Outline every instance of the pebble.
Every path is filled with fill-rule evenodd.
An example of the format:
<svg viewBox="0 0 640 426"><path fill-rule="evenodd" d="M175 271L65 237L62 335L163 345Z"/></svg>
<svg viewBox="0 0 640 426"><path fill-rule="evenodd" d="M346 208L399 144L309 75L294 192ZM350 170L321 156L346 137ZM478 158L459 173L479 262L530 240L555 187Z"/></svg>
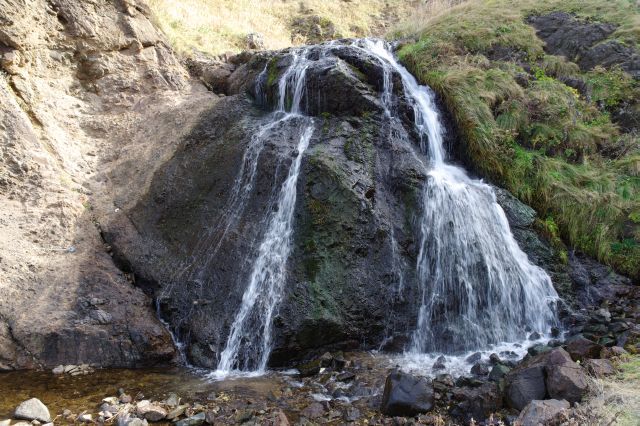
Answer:
<svg viewBox="0 0 640 426"><path fill-rule="evenodd" d="M38 420L44 422L51 422L51 417L48 409L38 398L33 398L28 400L21 403L16 409L14 414L15 418L19 419L30 420Z"/></svg>
<svg viewBox="0 0 640 426"><path fill-rule="evenodd" d="M86 413L80 415L77 420L80 422L85 423L91 423L93 420L93 416L90 414Z"/></svg>

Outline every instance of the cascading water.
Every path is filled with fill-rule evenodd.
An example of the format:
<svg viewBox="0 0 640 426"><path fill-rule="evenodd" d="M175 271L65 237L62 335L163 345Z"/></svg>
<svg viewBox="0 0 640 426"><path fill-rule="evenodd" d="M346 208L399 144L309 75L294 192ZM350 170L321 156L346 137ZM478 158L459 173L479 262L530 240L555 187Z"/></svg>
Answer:
<svg viewBox="0 0 640 426"><path fill-rule="evenodd" d="M361 49L370 57L379 61L382 68L381 99L391 132L404 124L396 108L400 102L408 102L413 109L413 129L419 137L419 151L407 136L406 141L427 179L423 189L421 214L419 218L419 252L415 268L421 297L417 321L408 350L410 354L449 353L485 348L489 345L521 340L526 330L546 331L555 321L553 305L557 295L547 274L541 269L531 264L514 240L504 213L497 203L493 189L481 181L470 178L462 168L447 163L442 126L432 92L428 87L420 86L412 75L397 62L388 46L381 41L359 40L350 45L334 42L319 46L290 50L289 64L277 82L275 109L268 122L255 133L246 152L228 204L228 211L215 229L215 241L205 241L197 257L206 262L212 262L227 232L242 213L254 186L257 165L264 142L272 136L272 130L286 123L288 136L294 136L298 142L292 149L288 173L273 201L275 207L266 218L241 303L235 315L214 376L220 378L235 372L261 373L265 371L273 340L272 324L283 295L287 274L287 262L291 251L297 183L303 156L313 134L314 120L303 114L302 105L307 85L307 70L314 61L322 61L331 56L338 56L339 49ZM393 293L401 301L407 284L404 272L408 266L391 231L393 275L397 280ZM264 97L263 88L268 72L266 65L259 77L256 91L259 98ZM393 82L401 82L404 96L398 96Z"/></svg>
<svg viewBox="0 0 640 426"><path fill-rule="evenodd" d="M288 120L297 120L300 124L295 128L299 133L299 141L294 152L295 157L290 166L288 174L280 190L275 210L268 219L267 226L258 249L258 254L253 264L248 285L243 295L241 305L232 323L225 347L221 354L215 376L224 377L234 370L262 373L266 367L272 344L272 325L274 314L282 298L283 286L286 279L286 266L290 251L293 228L293 217L296 201L296 189L303 155L308 146L314 130L312 118L301 115L301 104L305 88L305 75L307 67L307 50L293 53L292 62L279 81L277 110L273 115L273 124ZM291 99L291 111L287 112L287 99ZM259 78L264 78L264 72Z"/></svg>
<svg viewBox="0 0 640 426"><path fill-rule="evenodd" d="M521 340L528 329L546 331L554 323L555 317L553 306L558 297L548 275L540 268L531 264L514 239L502 208L497 204L495 193L491 187L479 180L471 179L464 170L445 161L446 155L443 140L443 129L432 92L428 87L419 85L414 77L397 62L387 45L380 41L365 40L355 44L379 58L384 70L384 88L382 98L388 116L393 118L391 72L397 72L401 77L404 92L414 110L415 129L420 137L420 148L430 161L423 193L423 211L420 223L421 233L419 254L416 267L422 296L416 328L412 336L410 353L443 352L447 353L484 348L491 344Z"/></svg>

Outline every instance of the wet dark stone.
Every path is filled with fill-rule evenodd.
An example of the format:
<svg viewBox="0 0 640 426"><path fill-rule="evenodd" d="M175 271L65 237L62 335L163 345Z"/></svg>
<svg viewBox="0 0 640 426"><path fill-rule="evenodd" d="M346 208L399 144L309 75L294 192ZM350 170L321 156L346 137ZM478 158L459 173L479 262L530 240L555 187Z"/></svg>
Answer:
<svg viewBox="0 0 640 426"><path fill-rule="evenodd" d="M489 367L484 363L476 363L471 369L471 373L477 376L485 376L490 373L489 372Z"/></svg>
<svg viewBox="0 0 640 426"><path fill-rule="evenodd" d="M467 357L465 361L470 364L473 364L477 362L482 358L482 354L479 352L477 352Z"/></svg>
<svg viewBox="0 0 640 426"><path fill-rule="evenodd" d="M433 389L426 379L422 377L417 377L404 373L395 371L387 377L380 409L383 414L390 416L414 416L421 413L425 413L432 409L434 404L434 394Z"/></svg>
<svg viewBox="0 0 640 426"><path fill-rule="evenodd" d="M489 374L489 380L492 381L496 382L503 378L503 377L512 369L507 366L502 364L498 364L494 365Z"/></svg>
<svg viewBox="0 0 640 426"><path fill-rule="evenodd" d="M479 387L473 388L466 387L454 389L453 398L457 403L452 409L451 414L455 417L464 419L466 422L472 419L485 419L492 413L496 412L502 408L502 397L497 385L493 383L485 383Z"/></svg>
<svg viewBox="0 0 640 426"><path fill-rule="evenodd" d="M532 356L538 355L544 352L551 350L550 346L539 344L531 347L527 349L528 354Z"/></svg>

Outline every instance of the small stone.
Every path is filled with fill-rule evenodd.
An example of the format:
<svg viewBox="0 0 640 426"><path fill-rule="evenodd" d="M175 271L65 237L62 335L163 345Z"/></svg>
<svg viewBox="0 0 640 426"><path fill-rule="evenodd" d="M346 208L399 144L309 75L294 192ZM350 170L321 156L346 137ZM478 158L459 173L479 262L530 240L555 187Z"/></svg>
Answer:
<svg viewBox="0 0 640 426"><path fill-rule="evenodd" d="M345 372L340 374L336 377L337 382L338 381L343 382L347 382L352 381L354 380L356 376L354 373L350 372Z"/></svg>
<svg viewBox="0 0 640 426"><path fill-rule="evenodd" d="M86 413L79 415L77 421L81 422L82 423L91 423L93 420L93 418L91 414Z"/></svg>
<svg viewBox="0 0 640 426"><path fill-rule="evenodd" d="M343 416L345 421L349 422L353 422L357 420L361 417L361 413L360 412L357 408L353 407L348 407L345 411Z"/></svg>
<svg viewBox="0 0 640 426"><path fill-rule="evenodd" d="M497 382L505 376L511 369L508 367L502 364L496 364L492 369L490 373L489 374L489 380L492 381Z"/></svg>
<svg viewBox="0 0 640 426"><path fill-rule="evenodd" d="M6 420L0 420L0 426L10 426L11 422L12 421L8 419Z"/></svg>
<svg viewBox="0 0 640 426"><path fill-rule="evenodd" d="M177 418L184 414L186 410L189 406L187 405L179 405L168 412L166 418L170 420L176 419Z"/></svg>
<svg viewBox="0 0 640 426"><path fill-rule="evenodd" d="M175 423L175 426L197 426L201 425L205 422L206 416L207 415L203 412L179 421Z"/></svg>
<svg viewBox="0 0 640 426"><path fill-rule="evenodd" d="M323 405L318 402L314 402L301 411L300 415L309 419L315 419L320 417L324 414L325 410L323 406Z"/></svg>
<svg viewBox="0 0 640 426"><path fill-rule="evenodd" d="M124 404L133 402L132 401L132 397L126 394L121 394L119 398L120 403Z"/></svg>
<svg viewBox="0 0 640 426"><path fill-rule="evenodd" d="M471 369L471 373L477 376L485 376L489 373L489 369L486 364L482 363L476 363Z"/></svg>
<svg viewBox="0 0 640 426"><path fill-rule="evenodd" d="M251 410L238 410L235 415L234 418L236 423L243 423L248 421L252 419L255 413Z"/></svg>
<svg viewBox="0 0 640 426"><path fill-rule="evenodd" d="M532 341L541 339L541 337L540 333L536 332L534 332L530 334L528 339Z"/></svg>
<svg viewBox="0 0 640 426"><path fill-rule="evenodd" d="M52 371L53 374L58 375L63 374L64 372L64 366L62 365L58 365L60 366L55 367Z"/></svg>
<svg viewBox="0 0 640 426"><path fill-rule="evenodd" d="M103 403L114 406L114 405L118 405L119 400L118 399L117 397L107 397L102 400Z"/></svg>
<svg viewBox="0 0 640 426"><path fill-rule="evenodd" d="M170 393L165 402L166 405L171 408L177 407L180 403L180 398L174 393Z"/></svg>
<svg viewBox="0 0 640 426"><path fill-rule="evenodd" d="M498 364L502 361L501 360L498 354L494 353L493 352L490 356L489 361L490 359L491 364Z"/></svg>
<svg viewBox="0 0 640 426"><path fill-rule="evenodd" d="M51 422L51 417L48 409L38 398L33 398L19 404L15 411L14 416L16 419L33 420L38 420L44 422Z"/></svg>
<svg viewBox="0 0 640 426"><path fill-rule="evenodd" d="M550 351L552 349L548 346L539 344L528 348L527 351L529 355L534 356L538 355L542 353Z"/></svg>
<svg viewBox="0 0 640 426"><path fill-rule="evenodd" d="M148 400L141 400L136 405L136 412L139 416L148 420L148 421L155 422L159 421L163 419L167 416L167 412L160 406L158 404L152 403Z"/></svg>
<svg viewBox="0 0 640 426"><path fill-rule="evenodd" d="M445 369L446 367L445 362L446 364L446 358L443 356L441 356L437 358L435 363L433 365L432 370L436 371Z"/></svg>

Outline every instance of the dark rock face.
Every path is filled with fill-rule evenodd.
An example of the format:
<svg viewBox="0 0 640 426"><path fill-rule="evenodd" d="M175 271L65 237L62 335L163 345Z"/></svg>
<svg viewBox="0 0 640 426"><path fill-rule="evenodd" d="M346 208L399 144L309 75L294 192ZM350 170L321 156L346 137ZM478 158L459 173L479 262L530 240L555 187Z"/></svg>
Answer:
<svg viewBox="0 0 640 426"><path fill-rule="evenodd" d="M579 402L588 387L585 374L579 365L572 361L570 355L561 348L557 348L526 360L511 371L505 377L505 395L508 403L511 407L521 410L533 400L541 400L546 398L565 399L571 402Z"/></svg>
<svg viewBox="0 0 640 426"><path fill-rule="evenodd" d="M315 130L303 158L297 190L292 251L287 264L285 292L272 328L274 335L270 366L290 364L293 357L305 358L335 349L349 349L378 344L393 331L399 335L409 332L415 322L418 292L413 269L419 231L414 219L419 214L423 177L410 127L386 121L380 100L382 73L375 59L360 51L343 46L329 49L314 47L308 52L313 64L307 69L305 94L301 106L305 113L314 117ZM230 212L234 183L254 135L271 120L270 112L277 99L278 81L292 60L292 50L267 54L257 54L233 72L224 85L230 95L212 107L153 178L146 196L136 206L105 226L105 239L111 244L124 269L135 274L138 285L145 283L160 303L161 313L184 344L191 363L212 368L216 366L243 295L267 215L275 208L274 197L284 181L297 141L292 130L298 124L295 118L273 126L257 153L254 182L240 211ZM399 112L406 108L400 84L395 84Z"/></svg>
<svg viewBox="0 0 640 426"><path fill-rule="evenodd" d="M619 41L604 40L615 31L616 27L612 24L584 22L567 13L561 12L555 12L547 15L530 17L529 21L537 30L538 36L546 42L546 50L551 54L564 56L579 64L582 69L589 70L598 65L606 67L617 65L635 77L640 77L640 55L633 48L622 45Z"/></svg>
<svg viewBox="0 0 640 426"><path fill-rule="evenodd" d="M393 372L388 376L386 380L382 402L380 409L383 414L391 416L414 416L421 413L425 413L432 409L434 404L434 396L433 389L424 377L416 377L400 372Z"/></svg>

